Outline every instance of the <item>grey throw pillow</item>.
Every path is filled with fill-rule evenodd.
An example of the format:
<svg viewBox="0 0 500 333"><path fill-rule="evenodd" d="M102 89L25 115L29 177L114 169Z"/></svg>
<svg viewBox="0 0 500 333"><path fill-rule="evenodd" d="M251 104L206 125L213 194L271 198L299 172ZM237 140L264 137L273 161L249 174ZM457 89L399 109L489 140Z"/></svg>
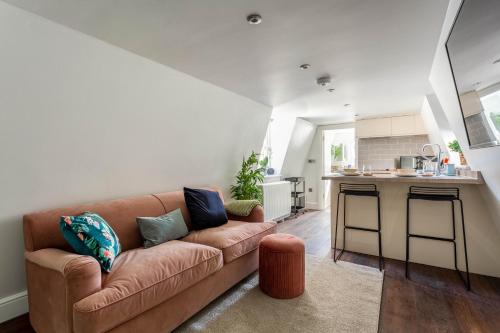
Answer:
<svg viewBox="0 0 500 333"><path fill-rule="evenodd" d="M147 248L166 242L170 240L178 239L187 235L188 231L187 227L185 223L180 208L158 217L138 217L136 218L140 231L142 237L144 241L144 247Z"/></svg>

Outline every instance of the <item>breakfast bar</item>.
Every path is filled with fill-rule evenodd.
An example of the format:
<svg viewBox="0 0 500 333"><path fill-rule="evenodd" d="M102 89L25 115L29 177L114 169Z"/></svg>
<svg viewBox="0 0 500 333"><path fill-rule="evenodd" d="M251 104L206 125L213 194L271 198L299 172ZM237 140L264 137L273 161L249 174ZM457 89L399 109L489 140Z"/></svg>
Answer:
<svg viewBox="0 0 500 333"><path fill-rule="evenodd" d="M340 174L324 175L322 179L330 182L331 218L331 245L333 250L335 238L335 226L340 184L374 184L380 196L380 216L383 257L401 260L405 260L406 244L407 199L410 186L457 189L463 204L463 211L465 224L469 266L471 272L488 272L488 260L484 260L482 250L484 244L491 241L488 235L481 234L480 230L484 230L481 225L489 220L481 192L484 182L479 172L473 172L468 176L399 177L393 174L375 174L371 176L347 176ZM453 237L453 224L449 222L456 218L457 265L460 270L465 271L465 264L461 218L461 210L459 205L451 205L447 202L411 200L410 207L411 233L449 239ZM454 260L453 245L431 239L413 238L409 244L411 256L408 261L424 264L454 269ZM369 196L349 196L345 203L345 215L343 203L339 207L339 221L345 216L346 225L361 229L377 229L378 201ZM368 233L356 230L346 232L347 246L346 251L362 253L378 256L379 252L376 233ZM338 223L337 249L341 249L344 243L342 223ZM499 258L490 258L498 262ZM341 203L344 197L340 196Z"/></svg>

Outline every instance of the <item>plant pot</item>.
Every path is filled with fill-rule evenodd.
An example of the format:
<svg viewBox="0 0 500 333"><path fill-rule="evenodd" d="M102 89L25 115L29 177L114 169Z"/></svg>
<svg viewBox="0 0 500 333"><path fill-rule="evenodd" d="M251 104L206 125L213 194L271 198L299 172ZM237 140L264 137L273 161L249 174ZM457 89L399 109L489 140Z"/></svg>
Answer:
<svg viewBox="0 0 500 333"><path fill-rule="evenodd" d="M460 164L463 165L467 165L467 162L465 158L463 153L459 153L460 160Z"/></svg>

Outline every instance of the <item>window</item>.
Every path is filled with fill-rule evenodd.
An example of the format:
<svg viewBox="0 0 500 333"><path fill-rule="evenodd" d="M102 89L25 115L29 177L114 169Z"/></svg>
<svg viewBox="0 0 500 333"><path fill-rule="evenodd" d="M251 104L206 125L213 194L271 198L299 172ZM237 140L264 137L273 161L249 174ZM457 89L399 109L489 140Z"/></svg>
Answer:
<svg viewBox="0 0 500 333"><path fill-rule="evenodd" d="M354 128L348 128L344 129L325 130L323 134L324 144L324 173L327 174L332 173L349 166L353 167L355 164L355 137Z"/></svg>
<svg viewBox="0 0 500 333"><path fill-rule="evenodd" d="M500 141L500 89L493 92L483 96L480 99L482 105L484 109L485 117L497 141Z"/></svg>

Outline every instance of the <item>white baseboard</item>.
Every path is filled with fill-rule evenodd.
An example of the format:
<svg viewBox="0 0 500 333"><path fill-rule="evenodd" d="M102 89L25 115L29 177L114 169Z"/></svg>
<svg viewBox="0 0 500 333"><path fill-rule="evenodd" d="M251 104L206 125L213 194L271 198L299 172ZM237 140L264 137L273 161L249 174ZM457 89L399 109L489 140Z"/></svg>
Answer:
<svg viewBox="0 0 500 333"><path fill-rule="evenodd" d="M319 204L316 202L306 202L306 208L308 209L317 210L321 209L319 207Z"/></svg>
<svg viewBox="0 0 500 333"><path fill-rule="evenodd" d="M4 322L28 312L28 304L27 291L22 291L22 292L1 298L0 299L0 323Z"/></svg>

